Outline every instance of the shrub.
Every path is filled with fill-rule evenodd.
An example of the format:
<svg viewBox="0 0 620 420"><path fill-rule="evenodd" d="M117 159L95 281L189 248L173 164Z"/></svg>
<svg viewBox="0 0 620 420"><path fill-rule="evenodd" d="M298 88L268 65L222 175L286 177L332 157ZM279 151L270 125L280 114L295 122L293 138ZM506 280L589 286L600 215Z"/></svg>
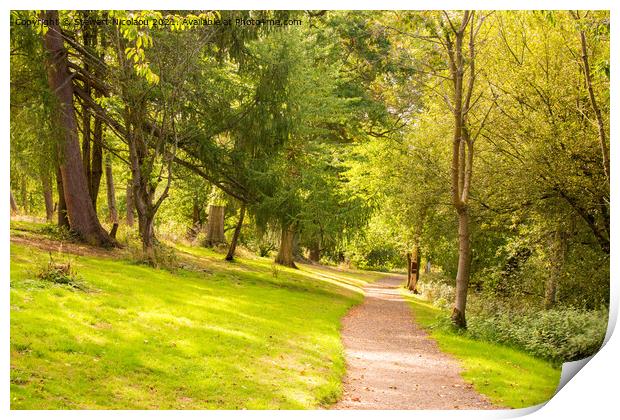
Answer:
<svg viewBox="0 0 620 420"><path fill-rule="evenodd" d="M563 362L581 359L596 353L602 344L607 329L608 309L589 310L564 307L548 310L536 308L526 302L521 306L510 301L506 302L490 294L476 294L470 291L468 298L468 328L465 333L471 337L512 346L519 348L535 356L556 362ZM434 305L443 309L450 309L455 295L454 286L450 285L445 278L437 274L423 275L419 284L419 289L424 298ZM440 318L433 328L451 329L452 326L447 316Z"/></svg>
<svg viewBox="0 0 620 420"><path fill-rule="evenodd" d="M570 308L544 310L528 313L501 313L493 315L473 313L469 314L468 327L468 334L475 337L506 344L521 348L533 355L558 362L577 360L590 356L596 352L602 344L607 327L608 314L606 310L589 311Z"/></svg>
<svg viewBox="0 0 620 420"><path fill-rule="evenodd" d="M86 289L85 285L80 280L76 271L72 265L71 261L61 262L55 261L50 252L48 263L41 267L36 276L38 279L43 281L61 285L69 286L73 288L85 291Z"/></svg>

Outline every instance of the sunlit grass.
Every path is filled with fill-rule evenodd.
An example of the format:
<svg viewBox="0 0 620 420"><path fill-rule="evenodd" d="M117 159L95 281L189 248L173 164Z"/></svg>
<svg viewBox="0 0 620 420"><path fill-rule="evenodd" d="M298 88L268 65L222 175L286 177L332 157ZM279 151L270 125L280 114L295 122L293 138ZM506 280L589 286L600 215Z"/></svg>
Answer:
<svg viewBox="0 0 620 420"><path fill-rule="evenodd" d="M477 391L489 397L492 402L499 406L514 408L528 407L548 401L553 395L558 385L561 371L549 362L531 356L522 351L493 343L476 340L447 328L433 328L439 317L449 315L420 298L404 292L413 310L414 320L430 332L431 337L436 340L441 350L454 356L459 360L463 369L462 375L464 379L472 384Z"/></svg>
<svg viewBox="0 0 620 420"><path fill-rule="evenodd" d="M11 407L15 409L102 408L116 409L181 408L246 408L250 409L313 408L334 402L341 393L341 379L345 371L342 344L339 337L340 319L350 307L363 299L360 287L380 276L376 273L348 272L307 265L298 270L279 267L275 274L270 260L259 258L238 259L235 263L223 262L221 254L202 248L178 247L180 258L193 268L169 271L136 264L129 260L63 255L54 258L72 259L81 280L91 288L88 293L65 286L49 284L36 279L35 270L49 259L47 252L23 245L11 244Z"/></svg>

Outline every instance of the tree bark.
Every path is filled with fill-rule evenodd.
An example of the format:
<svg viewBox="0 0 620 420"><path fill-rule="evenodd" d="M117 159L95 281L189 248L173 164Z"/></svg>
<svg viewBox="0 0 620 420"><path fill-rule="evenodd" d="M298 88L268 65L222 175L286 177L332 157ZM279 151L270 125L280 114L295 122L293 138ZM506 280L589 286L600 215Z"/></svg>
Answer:
<svg viewBox="0 0 620 420"><path fill-rule="evenodd" d="M317 243L312 243L309 250L309 259L314 262L318 263L320 260L321 255L320 254L321 251L319 242L315 242Z"/></svg>
<svg viewBox="0 0 620 420"><path fill-rule="evenodd" d="M419 245L415 244L413 248L412 252L408 254L408 261L409 265L408 272L408 279L407 288L414 293L418 293L417 287L418 279L419 281L420 261L421 256L420 254Z"/></svg>
<svg viewBox="0 0 620 420"><path fill-rule="evenodd" d="M568 246L567 234L559 229L554 234L551 246L553 252L552 256L551 267L545 286L545 299L544 303L545 309L551 309L556 305L558 284L559 284L561 279Z"/></svg>
<svg viewBox="0 0 620 420"><path fill-rule="evenodd" d="M155 241L154 228L154 217L138 212L138 220L140 236L142 241L143 251L146 260L152 264L155 264L155 258L154 245Z"/></svg>
<svg viewBox="0 0 620 420"><path fill-rule="evenodd" d="M233 261L238 239L241 231L245 214L246 208L245 204L241 204L240 213L239 219L234 232L233 235L228 252L225 258L228 261Z"/></svg>
<svg viewBox="0 0 620 420"><path fill-rule="evenodd" d="M196 238L202 227L203 223L203 219L204 206L203 208L204 203L198 198L194 198L192 205L192 223L188 231L188 237L192 240Z"/></svg>
<svg viewBox="0 0 620 420"><path fill-rule="evenodd" d="M592 109L594 112L597 124L599 141L603 163L604 174L609 182L610 176L610 167L609 150L607 144L607 135L604 121L594 93L592 78L589 61L585 31L580 30L581 57L582 61L584 74L590 102ZM573 17L579 21L579 17L573 13Z"/></svg>
<svg viewBox="0 0 620 420"><path fill-rule="evenodd" d="M70 223L69 221L65 199L61 173L60 172L60 168L58 168L56 178L57 182L58 202L58 211L57 215L58 219L58 227L63 228L70 229Z"/></svg>
<svg viewBox="0 0 620 420"><path fill-rule="evenodd" d="M101 117L98 113L94 112L94 125L92 133L92 158L90 170L90 182L89 189L94 208L97 209L97 202L103 171L103 122ZM91 26L92 33L90 39L93 50L98 42L103 52L105 50L106 44L104 33L99 31L96 25ZM102 80L104 76L102 66L94 66L94 77L98 80ZM95 97L99 97L100 94L96 89L93 93ZM103 54L98 56L98 60L104 60Z"/></svg>
<svg viewBox="0 0 620 420"><path fill-rule="evenodd" d="M456 294L455 303L451 317L454 324L459 327L466 328L465 308L466 308L467 295L471 264L471 251L469 227L469 216L468 209L464 208L459 211L458 216L459 256L456 283Z"/></svg>
<svg viewBox="0 0 620 420"><path fill-rule="evenodd" d="M205 246L215 246L225 243L224 224L225 206L217 205L209 205L209 214L207 222L207 234L205 242Z"/></svg>
<svg viewBox="0 0 620 420"><path fill-rule="evenodd" d="M53 199L52 183L47 174L42 176L42 187L43 191L45 208L46 212L46 221L49 223L53 221L54 206Z"/></svg>
<svg viewBox="0 0 620 420"><path fill-rule="evenodd" d="M106 179L107 193L107 198L109 214L109 220L113 226L110 234L112 237L116 237L116 232L118 228L118 214L116 204L115 191L115 187L113 177L112 166L110 161L108 159L105 166Z"/></svg>
<svg viewBox="0 0 620 420"><path fill-rule="evenodd" d="M90 187L89 189L92 203L96 211L97 208L97 202L103 171L103 131L102 122L99 117L95 116L93 138L92 157L90 179Z"/></svg>
<svg viewBox="0 0 620 420"><path fill-rule="evenodd" d="M445 39L442 43L446 48L453 92L452 109L454 124L452 147L451 180L451 193L453 206L456 211L458 220L459 251L456 281L456 296L451 318L454 325L460 328L467 328L465 313L471 262L471 249L469 233L469 208L468 203L473 165L473 140L469 135L467 123L467 116L470 110L470 102L473 92L476 72L475 67L475 34L477 30L473 26L474 12L464 11L462 20L458 26L452 23L449 16L445 15L450 25L451 31L444 31ZM466 30L469 25L469 48L467 60L463 57L463 46ZM464 79L466 60L468 65L468 80Z"/></svg>
<svg viewBox="0 0 620 420"><path fill-rule="evenodd" d="M407 263L407 276L406 287L409 288L410 282L411 284L412 270L412 256L410 252L409 251L406 255Z"/></svg>
<svg viewBox="0 0 620 420"><path fill-rule="evenodd" d="M278 264L294 268L298 268L297 267L294 262L293 250L294 242L295 231L294 226L291 225L287 226L283 226L282 229L280 246L279 251L276 257L275 262Z"/></svg>
<svg viewBox="0 0 620 420"><path fill-rule="evenodd" d="M129 182L126 189L126 222L128 226L132 227L134 224L134 211L133 194L132 189L131 182Z"/></svg>
<svg viewBox="0 0 620 420"><path fill-rule="evenodd" d="M21 203L24 214L29 214L29 210L28 195L27 181L25 177L21 177L20 188L20 195Z"/></svg>
<svg viewBox="0 0 620 420"><path fill-rule="evenodd" d="M45 17L50 24L44 38L44 45L48 55L46 63L49 87L56 98L58 127L62 130L62 135L58 149L60 171L69 221L72 229L82 240L93 245L110 247L118 245L101 226L91 200L81 154L77 130L77 125L73 103L73 89L67 63L67 52L64 45L58 18L58 11L50 10L45 12Z"/></svg>
<svg viewBox="0 0 620 420"><path fill-rule="evenodd" d="M18 208L16 202L12 193L12 191L10 191L10 198L11 214L17 214L18 212Z"/></svg>
<svg viewBox="0 0 620 420"><path fill-rule="evenodd" d="M91 169L91 119L90 110L86 104L82 104L82 155L83 165L89 191L92 198L92 191L90 191L92 178ZM82 26L83 45L88 49L91 45L91 32L88 24ZM89 80L86 78L84 81L84 90L87 96L91 96L91 89ZM82 57L84 71L88 74L90 71L89 61L87 57ZM88 12L84 11L84 18L88 18Z"/></svg>

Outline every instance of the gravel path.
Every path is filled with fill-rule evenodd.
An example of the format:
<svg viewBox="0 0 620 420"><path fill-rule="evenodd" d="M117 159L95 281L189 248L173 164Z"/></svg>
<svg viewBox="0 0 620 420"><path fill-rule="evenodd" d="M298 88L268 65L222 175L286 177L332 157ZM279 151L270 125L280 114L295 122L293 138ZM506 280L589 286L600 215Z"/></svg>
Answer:
<svg viewBox="0 0 620 420"><path fill-rule="evenodd" d="M364 303L352 309L343 320L342 337L346 352L347 372L344 382L344 394L342 400L335 405L333 409L495 409L485 397L477 393L460 376L460 366L456 360L440 351L435 341L424 331L413 322L411 309L397 288L403 283L403 277L389 277L370 285L365 289L366 295Z"/></svg>

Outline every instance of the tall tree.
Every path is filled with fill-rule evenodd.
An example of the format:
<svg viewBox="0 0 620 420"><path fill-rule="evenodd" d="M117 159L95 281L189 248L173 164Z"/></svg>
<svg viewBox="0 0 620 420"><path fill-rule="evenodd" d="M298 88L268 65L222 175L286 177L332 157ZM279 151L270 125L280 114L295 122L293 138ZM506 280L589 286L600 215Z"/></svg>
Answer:
<svg viewBox="0 0 620 420"><path fill-rule="evenodd" d="M55 96L57 108L56 113L59 143L59 166L68 216L72 230L85 241L94 245L105 246L113 246L117 244L101 226L91 200L79 146L77 126L73 101L73 91L67 58L67 52L64 46L62 31L59 24L58 11L48 10L44 16L49 25L44 36L44 45L48 53L48 58L46 62L49 87Z"/></svg>

